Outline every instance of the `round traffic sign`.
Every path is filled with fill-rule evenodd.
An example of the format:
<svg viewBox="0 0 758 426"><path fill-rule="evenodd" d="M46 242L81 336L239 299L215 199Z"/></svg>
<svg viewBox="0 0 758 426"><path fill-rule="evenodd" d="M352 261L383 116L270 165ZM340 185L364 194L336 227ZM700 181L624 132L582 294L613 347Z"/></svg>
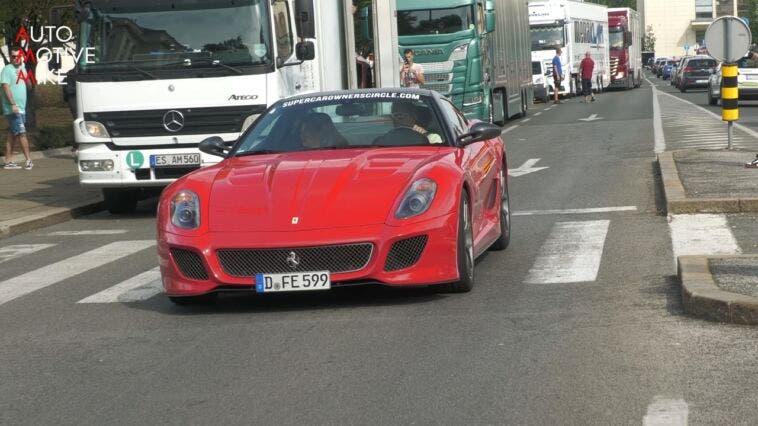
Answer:
<svg viewBox="0 0 758 426"><path fill-rule="evenodd" d="M713 57L714 59L728 63L733 63L745 56L749 50L752 40L750 29L743 20L733 16L726 16L717 19L710 24L705 34L705 44L709 55Z"/></svg>
<svg viewBox="0 0 758 426"><path fill-rule="evenodd" d="M127 166L133 170L140 168L144 162L144 158L143 154L139 151L129 151L126 156L126 162Z"/></svg>

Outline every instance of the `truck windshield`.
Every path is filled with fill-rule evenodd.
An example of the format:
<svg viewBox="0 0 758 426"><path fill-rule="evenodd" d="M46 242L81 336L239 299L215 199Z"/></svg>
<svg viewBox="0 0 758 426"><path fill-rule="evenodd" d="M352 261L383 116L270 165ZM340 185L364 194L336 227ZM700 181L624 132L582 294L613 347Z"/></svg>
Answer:
<svg viewBox="0 0 758 426"><path fill-rule="evenodd" d="M399 36L425 35L434 34L448 34L470 29L474 27L474 14L472 5L453 8L416 10L404 11L397 11L398 33Z"/></svg>
<svg viewBox="0 0 758 426"><path fill-rule="evenodd" d="M555 49L553 48L563 47L565 43L563 27L560 25L556 25L552 26L534 26L530 27L531 43L531 49L536 50Z"/></svg>
<svg viewBox="0 0 758 426"><path fill-rule="evenodd" d="M622 28L611 28L609 32L609 43L610 49L623 49L624 45L624 32Z"/></svg>
<svg viewBox="0 0 758 426"><path fill-rule="evenodd" d="M79 63L80 72L100 72L108 70L128 68L140 70L182 66L188 68L209 67L215 64L234 66L269 64L272 60L266 2L258 0L204 0L180 3L115 0L99 0L93 5L89 18L81 24L80 44L92 53L88 58L83 55Z"/></svg>

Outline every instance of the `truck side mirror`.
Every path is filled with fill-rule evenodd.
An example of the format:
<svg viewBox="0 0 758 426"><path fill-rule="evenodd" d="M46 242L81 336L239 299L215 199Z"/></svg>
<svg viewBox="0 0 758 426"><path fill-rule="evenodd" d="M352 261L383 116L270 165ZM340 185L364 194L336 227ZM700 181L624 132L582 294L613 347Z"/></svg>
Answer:
<svg viewBox="0 0 758 426"><path fill-rule="evenodd" d="M371 10L369 6L365 6L360 9L359 15L361 34L364 39L369 41L373 41L373 29L372 14Z"/></svg>
<svg viewBox="0 0 758 426"><path fill-rule="evenodd" d="M314 7L313 0L295 0L295 7L296 27L299 38L315 38L315 30Z"/></svg>
<svg viewBox="0 0 758 426"><path fill-rule="evenodd" d="M491 11L488 10L485 14L485 29L487 33L490 33L495 31L496 27L496 15L494 11L495 10Z"/></svg>
<svg viewBox="0 0 758 426"><path fill-rule="evenodd" d="M312 60L315 58L315 46L313 42L308 41L304 42L300 42L296 44L296 56L299 61L303 61Z"/></svg>

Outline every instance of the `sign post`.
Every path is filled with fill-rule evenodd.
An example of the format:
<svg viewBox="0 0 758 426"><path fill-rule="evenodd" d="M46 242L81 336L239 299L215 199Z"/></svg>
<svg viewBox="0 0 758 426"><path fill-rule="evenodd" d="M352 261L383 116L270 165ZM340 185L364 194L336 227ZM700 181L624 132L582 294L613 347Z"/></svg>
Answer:
<svg viewBox="0 0 758 426"><path fill-rule="evenodd" d="M732 16L726 16L717 19L710 24L705 34L705 43L708 48L708 54L715 59L722 62L721 70L722 76L722 87L721 91L722 105L722 120L728 122L728 149L732 149L733 133L733 122L739 119L738 101L739 97L738 88L738 69L736 62L746 55L752 42L752 36L749 28L742 19Z"/></svg>

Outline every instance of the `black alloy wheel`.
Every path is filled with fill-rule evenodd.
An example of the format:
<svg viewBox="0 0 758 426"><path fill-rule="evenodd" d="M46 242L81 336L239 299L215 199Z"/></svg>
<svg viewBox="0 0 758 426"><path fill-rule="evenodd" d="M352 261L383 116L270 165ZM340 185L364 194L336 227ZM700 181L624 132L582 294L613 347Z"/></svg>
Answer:
<svg viewBox="0 0 758 426"><path fill-rule="evenodd" d="M506 249L509 245L511 233L511 212L509 202L509 193L504 166L500 173L500 180L499 184L501 189L501 195L499 207L499 217L501 233L497 240L490 246L490 250L497 251Z"/></svg>

